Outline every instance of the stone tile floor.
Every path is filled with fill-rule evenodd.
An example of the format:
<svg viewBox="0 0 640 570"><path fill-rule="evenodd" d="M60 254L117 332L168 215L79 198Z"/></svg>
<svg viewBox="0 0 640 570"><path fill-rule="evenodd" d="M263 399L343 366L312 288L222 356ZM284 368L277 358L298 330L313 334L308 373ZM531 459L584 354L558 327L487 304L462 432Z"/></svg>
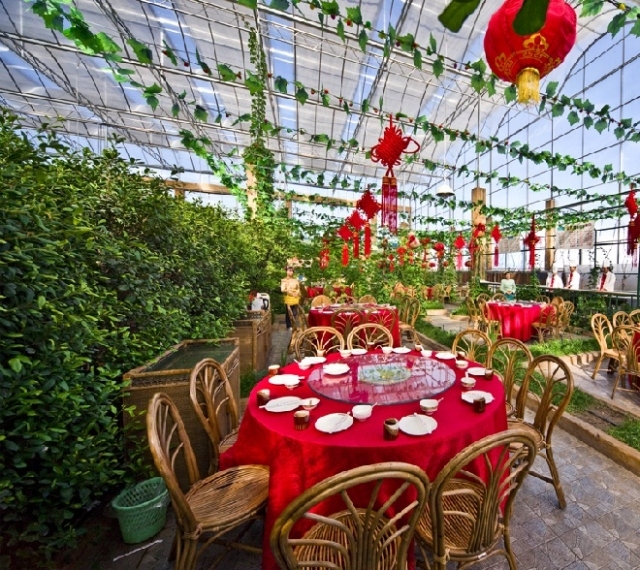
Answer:
<svg viewBox="0 0 640 570"><path fill-rule="evenodd" d="M528 477L516 500L512 522L512 544L520 570L564 569L569 570L627 570L640 569L640 482L639 478L564 431L557 429L554 434L554 451L567 501L567 509L559 509L553 487L535 477ZM102 570L168 570L174 567L166 560L175 526L174 519L170 513L167 527L158 535L143 545L125 545L116 539L100 545L100 560L92 565L78 568L98 568ZM610 402L610 386L612 378L600 373L594 382L590 377L591 369L583 370L573 367L577 384ZM232 550L219 567L225 570L251 570L260 568L259 556ZM289 340L283 324L276 323L273 352L276 361ZM616 393L616 404L640 415L640 408L631 395ZM495 557L474 565L478 569L505 569L509 566L503 558ZM244 540L259 546L262 527L256 523ZM215 546L198 567L203 567L219 553ZM441 326L464 328L464 323L447 319ZM545 461L538 459L535 467L547 474Z"/></svg>

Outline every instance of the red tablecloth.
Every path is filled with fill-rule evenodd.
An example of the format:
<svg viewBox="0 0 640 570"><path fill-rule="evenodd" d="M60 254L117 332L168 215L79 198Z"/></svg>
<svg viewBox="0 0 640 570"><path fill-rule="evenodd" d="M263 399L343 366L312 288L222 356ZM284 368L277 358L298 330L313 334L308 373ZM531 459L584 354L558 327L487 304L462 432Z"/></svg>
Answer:
<svg viewBox="0 0 640 570"><path fill-rule="evenodd" d="M269 547L269 538L274 522L286 506L306 489L332 475L362 465L388 461L403 461L420 466L432 481L453 456L469 445L485 436L504 430L507 426L503 386L496 377L492 382L478 378L476 388L492 393L495 399L482 414L475 414L471 405L461 400L462 389L459 380L464 373L454 367L453 361L448 361L457 374L456 384L444 393L438 409L432 417L438 422L438 427L432 434L416 437L401 433L395 441L384 441L383 436L383 421L391 417L400 418L420 411L417 402L375 406L371 417L363 422L355 422L351 428L340 433L326 434L315 429L312 424L320 417L329 413L350 411L352 404L321 397L320 405L311 412L311 426L302 432L293 429L293 412L275 413L258 408L255 393L258 389L270 388L272 398L290 395L302 397L317 396L303 380L301 387L291 391L282 386L270 385L267 377L258 383L251 394L240 428L237 444L221 456L221 468L225 469L238 464L264 464L270 466L270 489L264 531L263 570L277 569L276 564ZM296 363L285 367L284 372L307 376L311 371L300 371ZM329 361L340 361L339 355L330 355Z"/></svg>
<svg viewBox="0 0 640 570"><path fill-rule="evenodd" d="M529 341L533 333L532 323L538 319L541 313L541 306L538 304L527 305L491 302L487 304L491 313L492 318L501 321L502 329L502 337L514 338L524 342Z"/></svg>
<svg viewBox="0 0 640 570"><path fill-rule="evenodd" d="M331 326L331 319L333 314L337 307L314 307L310 309L308 316L308 324L310 327L315 326ZM366 309L379 311L381 318L394 315L394 324L390 331L393 337L393 347L400 346L400 333L397 309L393 308L374 305L369 305ZM339 332L344 333L344 328L338 327ZM359 310L361 308L356 307L354 307Z"/></svg>
<svg viewBox="0 0 640 570"><path fill-rule="evenodd" d="M323 294L324 289L321 287L306 287L307 295L310 298Z"/></svg>

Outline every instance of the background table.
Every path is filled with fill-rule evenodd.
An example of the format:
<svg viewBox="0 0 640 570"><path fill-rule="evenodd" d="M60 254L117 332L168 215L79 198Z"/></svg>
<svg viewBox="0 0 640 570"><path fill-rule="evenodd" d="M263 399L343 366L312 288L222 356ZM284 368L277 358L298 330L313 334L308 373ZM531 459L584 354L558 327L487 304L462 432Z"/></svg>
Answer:
<svg viewBox="0 0 640 570"><path fill-rule="evenodd" d="M529 341L533 333L532 328L532 323L540 317L541 311L541 305L537 304L525 305L517 303L513 304L507 303L489 302L487 305L491 313L492 318L500 321L502 329L502 338L514 338L524 342Z"/></svg>
<svg viewBox="0 0 640 570"><path fill-rule="evenodd" d="M430 435L412 436L401 433L395 441L383 440L383 421L391 417L400 418L421 411L417 402L389 405L376 405L370 418L363 422L355 421L352 427L340 433L328 434L316 430L313 424L319 417L336 412L346 412L353 408L351 404L322 397L319 406L311 412L311 426L303 431L295 431L293 425L293 412L276 413L257 408L255 391L269 387L272 398L294 395L304 398L316 395L303 380L301 387L292 390L269 384L267 377L258 383L251 394L240 428L237 443L221 456L221 469L235 465L254 463L268 465L270 469L269 497L264 530L263 570L278 568L269 548L269 538L274 522L286 506L306 489L332 475L362 465L390 461L403 461L420 466L432 481L455 454L482 437L504 430L507 426L503 386L496 377L491 382L478 377L476 388L491 392L495 398L482 415L474 413L472 405L461 400L462 389L459 381L464 372L455 368L454 361L448 361L455 371L457 379L453 387L442 395L443 399L433 417L438 423L438 428ZM301 371L295 363L284 368L283 372L308 376L311 370ZM343 361L338 355L330 355L328 362Z"/></svg>
<svg viewBox="0 0 640 570"><path fill-rule="evenodd" d="M339 307L314 307L309 310L308 317L308 324L310 327L315 326L332 326L331 323L332 316L336 309L347 307L347 305L342 305ZM375 310L379 312L381 317L385 317L393 315L394 319L394 324L390 331L393 337L393 346L396 347L401 345L399 323L397 309L392 307L386 307L378 305L366 305L367 310ZM354 310L361 311L363 307L354 306ZM344 329L338 328L339 332L344 333Z"/></svg>
<svg viewBox="0 0 640 570"><path fill-rule="evenodd" d="M310 298L323 294L324 290L324 288L319 286L308 286L310 287L306 287L307 296Z"/></svg>

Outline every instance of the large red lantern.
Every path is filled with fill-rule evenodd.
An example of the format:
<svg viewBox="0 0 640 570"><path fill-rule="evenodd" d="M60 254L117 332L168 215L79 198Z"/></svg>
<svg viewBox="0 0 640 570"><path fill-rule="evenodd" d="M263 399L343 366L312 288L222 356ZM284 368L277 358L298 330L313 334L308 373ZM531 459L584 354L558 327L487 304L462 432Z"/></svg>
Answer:
<svg viewBox="0 0 640 570"><path fill-rule="evenodd" d="M499 264L499 242L502 236L498 223L496 223L493 228L491 232L491 236L495 242L494 255L493 264L496 268Z"/></svg>
<svg viewBox="0 0 640 570"><path fill-rule="evenodd" d="M457 250L457 254L456 263L457 269L462 269L462 249L466 244L465 240L461 232L457 237L454 242L454 245Z"/></svg>
<svg viewBox="0 0 640 570"><path fill-rule="evenodd" d="M500 79L518 85L518 102L527 103L539 100L539 80L561 64L575 43L577 18L574 9L563 0L549 0L545 24L538 32L525 36L518 35L513 28L513 22L524 0L506 0L490 20L484 41L485 54L492 70Z"/></svg>
<svg viewBox="0 0 640 570"><path fill-rule="evenodd" d="M638 206L635 195L635 184L630 184L630 191L624 203L630 216L627 239L627 254L632 257L632 266L637 266L637 250L638 240L640 236L640 221L638 218Z"/></svg>

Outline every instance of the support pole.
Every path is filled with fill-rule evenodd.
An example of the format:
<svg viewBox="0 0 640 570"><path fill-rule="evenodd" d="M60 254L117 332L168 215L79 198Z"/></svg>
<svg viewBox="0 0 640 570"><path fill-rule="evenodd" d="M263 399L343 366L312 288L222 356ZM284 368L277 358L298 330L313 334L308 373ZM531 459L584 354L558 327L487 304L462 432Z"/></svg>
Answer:
<svg viewBox="0 0 640 570"><path fill-rule="evenodd" d="M555 259L555 247L556 227L552 228L548 228L545 233L545 270L551 270ZM555 199L548 199L545 203L545 209L548 211L555 208Z"/></svg>

